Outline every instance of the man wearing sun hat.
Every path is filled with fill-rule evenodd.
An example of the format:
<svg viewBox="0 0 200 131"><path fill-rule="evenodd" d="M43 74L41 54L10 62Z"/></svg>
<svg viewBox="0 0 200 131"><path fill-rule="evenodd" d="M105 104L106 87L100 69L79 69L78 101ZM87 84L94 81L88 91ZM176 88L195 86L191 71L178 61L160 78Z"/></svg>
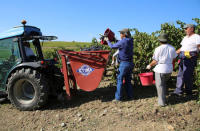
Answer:
<svg viewBox="0 0 200 131"><path fill-rule="evenodd" d="M172 63L177 56L175 48L169 44L168 43L168 35L165 33L161 33L158 38L158 41L159 39L161 45L155 49L153 56L153 59L151 63L145 68L150 69L151 69L152 66L155 66L154 70L155 74L155 79L157 92L158 98L158 105L161 106L165 106L166 104L166 82L170 77L173 70L173 66Z"/></svg>
<svg viewBox="0 0 200 131"><path fill-rule="evenodd" d="M133 97L133 91L131 81L131 76L133 68L133 40L131 37L131 36L130 32L128 28L126 28L119 31L120 33L121 41L120 39L117 43L113 44L108 40L108 38L105 39L107 42L110 48L117 49L119 50L119 59L120 63L119 68L119 73L117 77L117 89L115 93L115 100L113 101L121 101L122 99L122 93L123 79L125 79L125 86L126 92L128 96L128 99L132 99Z"/></svg>
<svg viewBox="0 0 200 131"><path fill-rule="evenodd" d="M174 90L173 95L177 95L179 96L183 95L184 91L188 96L192 95L193 81L193 75L194 69L197 64L197 56L199 51L200 45L200 36L194 32L195 30L195 25L191 24L186 24L184 27L186 35L183 39L181 43L181 49L180 47L177 51L177 54L179 54L179 61L180 59L179 66L179 71L177 77L176 89ZM183 90L184 84L185 86L185 90Z"/></svg>

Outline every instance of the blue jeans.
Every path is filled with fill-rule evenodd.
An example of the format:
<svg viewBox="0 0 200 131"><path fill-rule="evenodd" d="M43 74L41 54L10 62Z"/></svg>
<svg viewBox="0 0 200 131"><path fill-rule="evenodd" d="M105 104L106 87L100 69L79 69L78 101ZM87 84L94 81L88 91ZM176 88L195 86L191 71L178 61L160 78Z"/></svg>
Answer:
<svg viewBox="0 0 200 131"><path fill-rule="evenodd" d="M133 64L132 62L128 62L122 61L120 64L119 69L119 73L117 77L117 89L115 93L115 99L117 100L121 100L122 96L122 92L123 80L125 77L125 86L126 92L128 96L128 98L133 98L133 90L131 82L131 76L133 68Z"/></svg>

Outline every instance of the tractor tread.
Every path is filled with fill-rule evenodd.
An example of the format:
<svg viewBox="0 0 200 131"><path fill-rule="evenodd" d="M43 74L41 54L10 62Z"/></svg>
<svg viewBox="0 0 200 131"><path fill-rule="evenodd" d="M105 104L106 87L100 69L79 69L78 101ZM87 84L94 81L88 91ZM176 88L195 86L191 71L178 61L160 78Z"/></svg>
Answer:
<svg viewBox="0 0 200 131"><path fill-rule="evenodd" d="M39 72L33 69L29 68L23 68L19 70L17 70L12 74L8 80L7 88L8 92L8 97L13 105L18 109L21 110L35 110L43 106L47 102L48 98L48 88L45 76ZM33 102L32 102L29 104L20 103L16 98L13 91L14 85L16 81L21 79L22 78L26 79L30 81L31 81L34 86L33 86L36 93L35 93Z"/></svg>

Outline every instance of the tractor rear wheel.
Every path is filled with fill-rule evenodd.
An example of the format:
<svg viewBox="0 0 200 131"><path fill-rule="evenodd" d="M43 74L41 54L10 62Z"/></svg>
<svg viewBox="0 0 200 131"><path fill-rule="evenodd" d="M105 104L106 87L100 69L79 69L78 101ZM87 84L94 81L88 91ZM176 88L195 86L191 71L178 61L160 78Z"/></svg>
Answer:
<svg viewBox="0 0 200 131"><path fill-rule="evenodd" d="M44 105L47 101L48 97L48 89L47 82L45 78L42 74L37 71L33 69L27 68L29 69L22 68L24 69L17 70L14 72L8 80L7 88L8 90L8 97L13 105L18 109L21 110L34 110L39 108Z"/></svg>

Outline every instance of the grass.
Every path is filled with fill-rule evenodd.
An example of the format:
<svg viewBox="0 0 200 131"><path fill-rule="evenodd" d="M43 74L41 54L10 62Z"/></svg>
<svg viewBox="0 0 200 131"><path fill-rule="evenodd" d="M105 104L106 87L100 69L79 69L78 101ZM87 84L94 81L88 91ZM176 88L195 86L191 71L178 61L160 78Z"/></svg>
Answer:
<svg viewBox="0 0 200 131"><path fill-rule="evenodd" d="M55 41L48 41L50 42L45 42L41 44L42 46L43 51L45 52L50 51L54 51L56 48L56 50L59 49L68 49L77 51L82 47L88 46L92 44L88 42L71 42Z"/></svg>
<svg viewBox="0 0 200 131"><path fill-rule="evenodd" d="M10 55L10 53L11 51L7 49L1 49L0 52L1 56L0 54L0 59L3 58L4 58L4 59L9 57Z"/></svg>
<svg viewBox="0 0 200 131"><path fill-rule="evenodd" d="M41 45L44 47L76 47L79 46L77 47L89 45L92 43L86 42L70 42L56 41L48 41L50 42L45 42Z"/></svg>

